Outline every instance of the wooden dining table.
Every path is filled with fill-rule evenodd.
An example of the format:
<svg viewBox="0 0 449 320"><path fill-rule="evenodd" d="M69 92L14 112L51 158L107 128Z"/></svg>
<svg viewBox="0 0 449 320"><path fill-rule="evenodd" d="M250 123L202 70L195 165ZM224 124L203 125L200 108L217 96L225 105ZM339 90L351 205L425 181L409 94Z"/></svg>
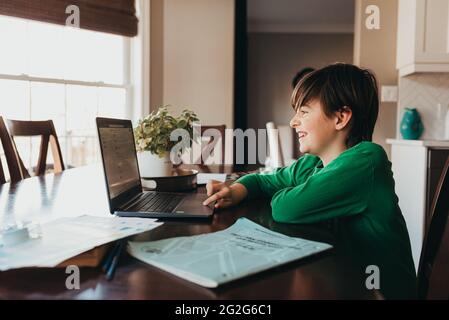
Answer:
<svg viewBox="0 0 449 320"><path fill-rule="evenodd" d="M235 207L216 211L212 218L204 220L166 220L163 225L134 237L134 241L146 241L208 233L222 230L230 226L240 217L245 217L265 227L283 234L332 244L334 248L328 251L234 281L214 289L204 288L137 260L126 254L122 258L112 281L107 280L99 267L80 267L80 288L72 290L66 288L66 268L32 268L9 270L0 273L0 299L165 299L348 299L377 299L380 293L366 288L364 274L355 271L346 255L339 252L338 245L334 241L331 230L326 224L314 225L280 224L273 221L271 214L270 199L259 198L255 200L248 200ZM90 215L110 217L104 179L101 166L94 165L66 170L61 173L29 178L14 184L5 184L0 187L0 226L32 221L41 223L62 217L74 217L82 215ZM191 192L205 193L205 186L200 186Z"/></svg>

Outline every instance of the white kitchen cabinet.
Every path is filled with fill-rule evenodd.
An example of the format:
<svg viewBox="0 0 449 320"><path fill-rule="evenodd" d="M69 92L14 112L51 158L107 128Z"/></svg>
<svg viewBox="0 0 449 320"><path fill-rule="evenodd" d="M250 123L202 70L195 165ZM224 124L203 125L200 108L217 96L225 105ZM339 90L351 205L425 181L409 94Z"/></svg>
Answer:
<svg viewBox="0 0 449 320"><path fill-rule="evenodd" d="M392 151L391 155L392 169L395 181L395 190L399 200L399 205L407 225L411 243L413 257L417 271L425 233L430 221L430 208L443 167L446 160L449 155L449 141L398 140L389 138L386 142L392 145Z"/></svg>
<svg viewBox="0 0 449 320"><path fill-rule="evenodd" d="M400 76L404 76L410 74L418 72L449 72L449 0L399 0L398 15L397 59L397 66Z"/></svg>

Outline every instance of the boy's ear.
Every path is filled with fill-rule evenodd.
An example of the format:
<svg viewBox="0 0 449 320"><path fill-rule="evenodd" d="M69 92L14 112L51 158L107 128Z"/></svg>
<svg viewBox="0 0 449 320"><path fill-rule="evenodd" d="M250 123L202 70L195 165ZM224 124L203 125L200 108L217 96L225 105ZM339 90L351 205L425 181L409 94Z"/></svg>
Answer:
<svg viewBox="0 0 449 320"><path fill-rule="evenodd" d="M345 106L343 106L340 110L336 112L335 125L336 130L342 130L346 128L349 124L351 119L352 119L352 111L349 107Z"/></svg>

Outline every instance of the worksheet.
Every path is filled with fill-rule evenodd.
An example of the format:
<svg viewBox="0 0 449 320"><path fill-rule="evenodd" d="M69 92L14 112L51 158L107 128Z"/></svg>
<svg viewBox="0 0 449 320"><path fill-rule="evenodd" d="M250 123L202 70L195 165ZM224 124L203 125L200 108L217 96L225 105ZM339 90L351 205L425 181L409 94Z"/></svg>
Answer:
<svg viewBox="0 0 449 320"><path fill-rule="evenodd" d="M27 240L11 246L2 246L0 241L0 271L28 267L54 267L66 260L101 245L123 238L154 229L162 224L154 219L140 218L108 217L85 216L60 218L50 222L42 224L39 237Z"/></svg>
<svg viewBox="0 0 449 320"><path fill-rule="evenodd" d="M180 237L148 242L129 242L128 251L134 257L151 265L155 266L182 278L206 287L216 287L221 284L244 277L249 275L333 248L329 244L317 242L286 236L263 227L245 218L240 218L230 227L224 230L212 233L186 237Z"/></svg>

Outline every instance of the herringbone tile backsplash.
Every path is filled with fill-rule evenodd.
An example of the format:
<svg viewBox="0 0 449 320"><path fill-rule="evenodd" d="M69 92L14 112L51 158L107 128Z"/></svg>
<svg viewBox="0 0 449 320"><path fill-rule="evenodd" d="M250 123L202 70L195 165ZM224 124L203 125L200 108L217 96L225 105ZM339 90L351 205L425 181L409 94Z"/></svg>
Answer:
<svg viewBox="0 0 449 320"><path fill-rule="evenodd" d="M417 109L421 116L424 126L424 132L420 139L425 140L438 140L443 139L438 134L440 126L444 126L444 118L439 120L438 111L438 104L439 102L446 111L449 106L449 73L420 73L404 77L399 79L399 92L397 133L397 137L401 138L399 127L400 122L403 116L403 111L405 107L413 107Z"/></svg>

